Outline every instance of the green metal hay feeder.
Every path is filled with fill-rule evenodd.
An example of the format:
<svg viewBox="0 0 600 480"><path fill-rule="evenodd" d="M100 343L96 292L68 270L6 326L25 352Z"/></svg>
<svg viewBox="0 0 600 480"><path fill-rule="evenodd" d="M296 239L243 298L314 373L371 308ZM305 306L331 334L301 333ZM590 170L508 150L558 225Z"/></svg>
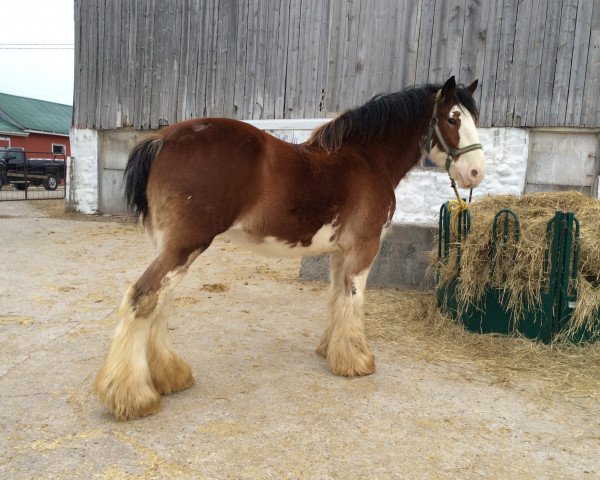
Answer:
<svg viewBox="0 0 600 480"><path fill-rule="evenodd" d="M507 334L518 332L526 337L549 343L558 335L566 330L574 309L577 296L575 285L578 271L579 253L579 222L574 213L556 212L554 217L547 224L545 240L547 244L544 257L543 272L544 280L540 294L541 303L534 306L524 304L523 313L515 326L514 319L514 312L506 306L510 293L500 288L487 288L479 304L469 304L459 309L457 293L460 277L460 261L457 260L457 270L451 280L438 286L436 292L438 307L457 320L461 321L469 331L484 333L500 333ZM440 209L438 245L438 260L443 263L449 256L451 249L457 249L456 254L460 260L462 243L469 233L471 222L469 209L460 213L457 221L455 241L451 243L451 215L448 202ZM519 240L521 228L518 215L510 209L503 209L495 215L492 225L492 257L500 248L506 251ZM580 329L569 334L568 339L575 343L589 341L599 333ZM517 261L516 250L512 256L513 263Z"/></svg>

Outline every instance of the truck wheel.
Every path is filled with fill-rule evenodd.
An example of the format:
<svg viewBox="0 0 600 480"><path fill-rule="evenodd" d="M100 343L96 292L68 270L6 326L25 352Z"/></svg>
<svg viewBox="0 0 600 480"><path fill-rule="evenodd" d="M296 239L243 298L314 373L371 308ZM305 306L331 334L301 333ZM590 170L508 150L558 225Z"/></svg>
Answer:
<svg viewBox="0 0 600 480"><path fill-rule="evenodd" d="M22 191L27 189L28 185L29 184L23 183L15 183L14 185L15 189Z"/></svg>
<svg viewBox="0 0 600 480"><path fill-rule="evenodd" d="M44 188L47 190L53 191L57 189L58 185L58 181L57 177L53 174L48 174L46 178L43 183Z"/></svg>

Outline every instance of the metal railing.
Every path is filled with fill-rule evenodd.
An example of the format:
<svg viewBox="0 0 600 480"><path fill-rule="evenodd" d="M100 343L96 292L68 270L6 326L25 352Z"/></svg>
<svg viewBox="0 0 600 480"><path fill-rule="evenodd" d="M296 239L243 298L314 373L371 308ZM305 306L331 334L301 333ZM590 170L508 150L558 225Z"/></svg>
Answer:
<svg viewBox="0 0 600 480"><path fill-rule="evenodd" d="M0 156L0 201L63 199L66 197L66 184L68 176L68 159L67 155L48 152L19 151L25 154L25 162L18 158L10 160L6 160L6 149ZM18 148L9 150L19 152ZM4 160L1 157L4 152Z"/></svg>

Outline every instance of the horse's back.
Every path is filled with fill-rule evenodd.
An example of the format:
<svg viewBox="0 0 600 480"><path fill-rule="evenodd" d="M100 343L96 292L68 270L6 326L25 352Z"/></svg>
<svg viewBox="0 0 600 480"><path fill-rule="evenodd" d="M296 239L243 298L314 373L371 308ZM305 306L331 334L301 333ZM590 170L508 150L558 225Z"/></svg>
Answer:
<svg viewBox="0 0 600 480"><path fill-rule="evenodd" d="M196 169L209 167L218 173L220 168L243 168L244 164L253 164L264 154L269 138L267 134L249 124L237 120L221 118L199 118L169 126L160 132L163 139L163 161L168 161L170 166L176 162L178 168L184 169L189 168ZM157 161L161 160L158 156Z"/></svg>
<svg viewBox="0 0 600 480"><path fill-rule="evenodd" d="M310 145L295 145L284 142L246 123L235 120L207 118L192 120L168 127L160 132L164 143L152 166L147 190L152 225L164 230L183 232L198 229L209 232L212 236L228 231L245 243L263 243L270 237L276 245L296 246L296 251L311 254L336 249L332 242L339 230L340 222L346 221L354 210L362 211L363 198L381 195L375 183L370 181L372 168L362 156L340 153L328 155L324 150ZM367 223L372 219L372 213L365 212Z"/></svg>
<svg viewBox="0 0 600 480"><path fill-rule="evenodd" d="M299 186L304 190L316 181L315 175L311 175L303 148L281 141L249 124L237 120L216 118L202 118L179 123L161 130L162 146L153 162L148 181L147 190L152 225L171 223L205 225L212 231L220 233L245 218L254 217L253 225L277 231L285 220L279 218L278 212L298 210L293 204L294 196L306 204L306 198L297 190ZM311 194L312 202L319 203L320 198Z"/></svg>

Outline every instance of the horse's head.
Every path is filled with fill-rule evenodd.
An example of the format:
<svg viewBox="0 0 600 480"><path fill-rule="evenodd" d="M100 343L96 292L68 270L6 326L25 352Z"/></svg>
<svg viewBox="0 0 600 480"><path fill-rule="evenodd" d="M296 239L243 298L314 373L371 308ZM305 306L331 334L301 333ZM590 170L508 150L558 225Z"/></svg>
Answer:
<svg viewBox="0 0 600 480"><path fill-rule="evenodd" d="M427 140L427 146L431 160L441 167L445 167L450 176L461 188L470 188L477 187L483 179L485 174L485 165L484 156L476 129L478 114L472 95L478 84L477 80L465 88L457 86L453 75L444 85L438 93L435 100L433 114Z"/></svg>

